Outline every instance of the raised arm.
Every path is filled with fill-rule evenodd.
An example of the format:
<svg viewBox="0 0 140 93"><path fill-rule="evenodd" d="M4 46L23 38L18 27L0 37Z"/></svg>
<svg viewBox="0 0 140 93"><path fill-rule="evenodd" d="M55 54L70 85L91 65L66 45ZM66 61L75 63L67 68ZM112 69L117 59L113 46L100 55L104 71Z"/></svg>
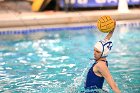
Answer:
<svg viewBox="0 0 140 93"><path fill-rule="evenodd" d="M114 30L116 26L116 21L114 20L115 21L115 25L114 29L110 32L109 32L105 38L105 40L110 40L111 36L112 37Z"/></svg>
<svg viewBox="0 0 140 93"><path fill-rule="evenodd" d="M114 92L115 93L121 93L115 82L112 77L107 67L105 62L98 62L97 69L98 67L98 70L106 80L107 82L110 86Z"/></svg>

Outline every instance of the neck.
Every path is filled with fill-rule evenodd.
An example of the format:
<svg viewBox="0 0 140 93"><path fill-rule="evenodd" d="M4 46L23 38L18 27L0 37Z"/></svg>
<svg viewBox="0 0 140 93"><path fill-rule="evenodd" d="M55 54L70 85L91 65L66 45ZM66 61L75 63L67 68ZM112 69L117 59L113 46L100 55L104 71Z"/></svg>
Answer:
<svg viewBox="0 0 140 93"><path fill-rule="evenodd" d="M95 61L101 61L102 60L106 61L108 59L104 58L100 58L97 60Z"/></svg>

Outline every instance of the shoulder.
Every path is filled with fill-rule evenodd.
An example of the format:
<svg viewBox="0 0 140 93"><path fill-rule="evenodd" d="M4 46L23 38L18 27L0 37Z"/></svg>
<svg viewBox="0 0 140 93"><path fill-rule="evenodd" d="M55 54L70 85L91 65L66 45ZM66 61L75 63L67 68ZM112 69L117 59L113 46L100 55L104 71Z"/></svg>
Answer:
<svg viewBox="0 0 140 93"><path fill-rule="evenodd" d="M107 68L107 66L106 62L102 61L97 61L97 66L96 64L97 68L101 69L100 68L104 69L102 68Z"/></svg>
<svg viewBox="0 0 140 93"><path fill-rule="evenodd" d="M107 63L102 61L100 62L96 65L98 72L102 74L103 77L109 77L110 76L110 72L106 64Z"/></svg>

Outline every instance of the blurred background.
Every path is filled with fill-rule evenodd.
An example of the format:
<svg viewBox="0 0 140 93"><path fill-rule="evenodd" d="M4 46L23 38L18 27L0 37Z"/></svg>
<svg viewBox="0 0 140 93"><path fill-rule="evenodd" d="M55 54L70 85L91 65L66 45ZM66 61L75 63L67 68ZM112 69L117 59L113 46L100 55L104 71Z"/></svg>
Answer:
<svg viewBox="0 0 140 93"><path fill-rule="evenodd" d="M104 15L109 15L113 17L114 19L119 20L124 20L139 19L140 4L140 0L0 0L0 13L1 11L0 19L1 17L0 22L4 23L0 25L1 28L10 27L20 26L21 27L26 25L29 26L31 25L32 26L40 24L41 25L52 25L61 24L65 25L65 23L70 24L75 23L79 23L96 22L99 16ZM85 17L83 19L79 19L80 15ZM37 19L38 22L34 21ZM21 22L22 18L24 20ZM63 18L63 20L60 19ZM131 16L126 16L129 15ZM45 21L48 20L50 21ZM24 25L22 24L25 23ZM51 17L51 21L50 19ZM29 21L30 19L30 23Z"/></svg>
<svg viewBox="0 0 140 93"><path fill-rule="evenodd" d="M37 11L37 12L50 10L57 11L67 11L84 10L99 10L103 9L101 10L108 9L116 9L118 8L119 0L0 0L0 5L1 5L0 9L2 10L6 8L12 9L16 11L16 10L20 11L21 10L25 10L27 9L29 11ZM128 3L128 7L131 8L139 8L140 6L140 1L138 0L127 0ZM121 2L125 2L126 0L122 1L120 0Z"/></svg>

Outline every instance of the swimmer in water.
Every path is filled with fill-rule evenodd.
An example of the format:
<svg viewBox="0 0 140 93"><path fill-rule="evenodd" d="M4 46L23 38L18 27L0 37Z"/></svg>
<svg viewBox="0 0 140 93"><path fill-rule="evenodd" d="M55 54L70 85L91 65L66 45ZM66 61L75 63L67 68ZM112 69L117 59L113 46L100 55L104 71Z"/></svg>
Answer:
<svg viewBox="0 0 140 93"><path fill-rule="evenodd" d="M114 30L114 28L112 31L108 33L108 34L105 38L104 40L100 41L97 42L94 47L94 54L95 62L89 70L87 74L86 80L85 83L85 89L91 90L98 89L102 89L104 81L104 78L110 86L112 90L116 93L121 93L118 87L112 77L108 68L108 62L106 58L108 55L112 47L112 43L113 42L109 41L113 34ZM97 92L87 92L90 93L99 93Z"/></svg>

